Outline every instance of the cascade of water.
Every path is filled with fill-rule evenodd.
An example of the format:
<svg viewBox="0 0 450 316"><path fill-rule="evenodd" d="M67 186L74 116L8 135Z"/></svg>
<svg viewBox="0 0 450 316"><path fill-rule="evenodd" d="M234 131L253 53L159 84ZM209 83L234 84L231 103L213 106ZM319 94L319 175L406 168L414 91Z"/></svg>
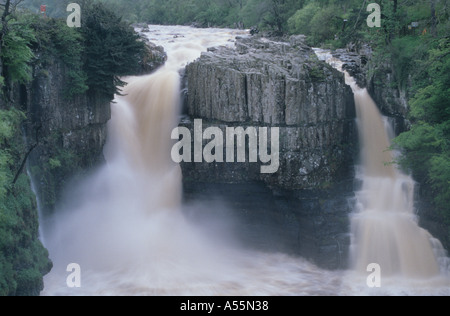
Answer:
<svg viewBox="0 0 450 316"><path fill-rule="evenodd" d="M412 178L404 174L393 165L394 157L394 152L389 149L391 145L390 139L393 135L392 129L380 112L377 106L370 96L367 90L360 88L349 74L342 70L343 63L326 51L316 50L318 56L340 71L345 73L347 83L352 89L355 97L355 101L361 150L361 163L358 176L362 183L362 187L356 194L356 209L352 219L352 257L353 269L365 274L369 264L376 263L380 265L384 276L401 276L411 278L431 278L439 275L441 271L436 253L441 255L445 252L441 243L426 231L419 227L414 208L414 188L415 184Z"/></svg>
<svg viewBox="0 0 450 316"><path fill-rule="evenodd" d="M109 124L109 140L104 152L107 163L78 187L70 189L71 199L52 221L55 225L46 234L47 243L55 268L45 279L44 295L241 295L315 295L357 294L361 291L344 283L344 272L322 270L304 260L285 255L260 253L239 249L219 247L185 222L180 210L181 182L179 167L172 163L170 155L172 127L176 126L179 112L179 80L177 71L196 58L210 46L229 45L239 31L212 29L201 30L187 27L171 26L152 26L147 38L164 46L169 58L166 66L153 75L127 78L128 85L112 106L112 118ZM390 153L384 151L390 142L385 133L374 137L370 131L364 143L381 142L363 157L363 169L364 187L358 195L361 210L354 217L355 237L355 269L361 269L369 261L378 261L395 273L400 271L406 275L433 275L437 273L435 257L428 251L439 248L439 242L431 239L435 247L430 247L430 236L417 226L412 209L413 182L407 177L400 174L393 166L383 164L392 160ZM382 250L385 237L405 245L412 241L394 233L383 231L397 226L406 234L415 236L411 244L401 251L388 249L388 256ZM67 288L67 273L66 268L72 262L81 266L81 289ZM361 103L361 112L369 105L368 120L372 115L379 116L370 129L384 131L384 122L368 100ZM400 260L400 256L411 256L406 261L422 256L413 264ZM371 219L379 220L386 228L379 228ZM366 248L381 249L365 255ZM374 190L383 190L383 196L370 193ZM448 283L444 283L444 293L448 294ZM422 249L416 255L415 244ZM433 289L424 288L428 295ZM385 191L396 191L390 195Z"/></svg>

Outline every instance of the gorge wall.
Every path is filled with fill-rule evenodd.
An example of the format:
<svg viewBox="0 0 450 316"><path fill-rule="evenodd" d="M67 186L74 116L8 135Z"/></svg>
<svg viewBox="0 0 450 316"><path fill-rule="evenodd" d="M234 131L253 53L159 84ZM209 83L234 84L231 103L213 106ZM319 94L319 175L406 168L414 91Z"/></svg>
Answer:
<svg viewBox="0 0 450 316"><path fill-rule="evenodd" d="M89 94L83 94L68 98L65 92L69 83L67 75L68 68L59 59L55 59L44 68L40 65L35 66L33 70L34 74L31 84L21 89L22 107L28 112L28 120L25 127L28 143L32 146L36 146L29 158L29 168L35 181L43 213L47 216L53 212L56 202L60 200L63 188L76 175L80 176L90 168L103 160L102 150L106 140L106 124L110 117L110 102L112 96Z"/></svg>
<svg viewBox="0 0 450 316"><path fill-rule="evenodd" d="M260 164L244 163L183 163L182 168L187 200L207 200L220 195L251 228L253 244L271 245L274 250L283 250L303 256L326 268L345 268L348 249L348 215L351 208L348 201L353 196L353 167L357 144L354 99L350 87L346 86L343 75L317 59L313 50L304 43L304 36L290 37L290 42L279 42L255 37L237 38L236 49L223 47L211 49L186 68L188 94L186 103L187 115L180 124L194 132L193 119L203 118L203 128L217 126L225 132L225 126L280 127L280 170L274 174L260 174Z"/></svg>
<svg viewBox="0 0 450 316"><path fill-rule="evenodd" d="M82 178L94 167L104 161L103 148L107 138L107 123L111 117L110 103L115 97L91 91L70 97L67 96L67 89L70 84L69 69L62 60L54 55L50 62L35 64L33 68L33 78L30 84L18 86L16 99L20 101L20 106L27 114L28 119L24 126L28 146L34 148L29 157L28 166L36 185L37 193L40 199L42 212L45 216L51 215L54 211L56 203L61 202L62 195L68 183ZM141 63L139 74L147 74L164 64L166 56L161 47L148 42L145 56Z"/></svg>

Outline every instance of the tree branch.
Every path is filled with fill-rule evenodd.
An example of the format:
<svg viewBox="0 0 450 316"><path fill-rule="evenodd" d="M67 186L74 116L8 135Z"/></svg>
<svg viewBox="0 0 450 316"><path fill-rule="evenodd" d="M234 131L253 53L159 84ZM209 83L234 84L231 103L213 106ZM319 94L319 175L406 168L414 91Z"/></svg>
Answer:
<svg viewBox="0 0 450 316"><path fill-rule="evenodd" d="M24 157L21 163L21 165L15 176L13 181L13 185L15 185L18 179L22 173L23 170L28 159L28 158L33 151L38 145L37 143L36 143L32 145Z"/></svg>
<svg viewBox="0 0 450 316"><path fill-rule="evenodd" d="M16 173L13 181L12 184L15 185L18 179L22 173L27 161L29 157L33 151L39 144L39 132L42 127L43 126L39 126L36 130L35 138L35 142L29 149L22 160L21 164L17 172Z"/></svg>

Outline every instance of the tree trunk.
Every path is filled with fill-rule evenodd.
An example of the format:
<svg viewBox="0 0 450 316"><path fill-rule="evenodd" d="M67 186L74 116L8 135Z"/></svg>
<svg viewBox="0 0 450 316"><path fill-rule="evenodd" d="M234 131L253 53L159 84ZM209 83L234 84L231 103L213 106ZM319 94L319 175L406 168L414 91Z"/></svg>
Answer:
<svg viewBox="0 0 450 316"><path fill-rule="evenodd" d="M1 17L1 22L2 28L0 32L0 55L1 57L1 53L4 48L4 39L6 35L8 32L8 22L7 18L10 14L10 10L11 0L6 0L4 7L4 11ZM6 100L10 100L9 99L8 78L5 73L6 72L5 67L6 67L3 62L3 58L0 57L0 74L4 79L4 84L1 90L3 90L3 94Z"/></svg>
<svg viewBox="0 0 450 316"><path fill-rule="evenodd" d="M3 39L6 34L8 30L7 27L8 27L7 22L7 18L10 13L10 8L11 0L6 0L4 11L1 18L2 25L2 29L0 33L0 47L3 47Z"/></svg>
<svg viewBox="0 0 450 316"><path fill-rule="evenodd" d="M431 12L431 34L433 37L437 37L437 26L436 7L436 0L430 0Z"/></svg>

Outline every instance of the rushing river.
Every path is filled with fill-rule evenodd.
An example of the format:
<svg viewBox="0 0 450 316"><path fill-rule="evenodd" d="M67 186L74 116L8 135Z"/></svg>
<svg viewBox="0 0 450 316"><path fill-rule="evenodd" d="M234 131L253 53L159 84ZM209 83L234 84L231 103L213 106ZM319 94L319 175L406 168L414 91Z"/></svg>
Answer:
<svg viewBox="0 0 450 316"><path fill-rule="evenodd" d="M393 167L369 173L371 164L380 169L386 159L384 150L389 143L385 133L377 136L377 146L371 147L372 141L362 149L369 151L365 160L366 180L358 198L360 210L356 210L354 218L354 233L356 257L352 271L325 271L301 258L280 254L258 252L242 249L229 242L208 237L186 221L183 216L180 168L170 158L172 129L177 125L180 112L180 80L178 71L210 47L221 45L233 45L235 37L247 32L224 29L200 29L176 26L151 26L146 36L153 42L163 46L168 54L167 64L152 75L126 78L128 84L112 105L112 118L109 124L109 140L104 152L107 163L77 187L70 189L72 197L51 221L53 225L44 234L55 267L45 279L44 295L382 295L450 295L449 280L439 270L438 258L430 244L431 236L418 227L408 203L395 200L371 198L378 188L401 195L397 198L405 202L402 195L408 193L412 180L400 174ZM393 266L382 279L381 288L369 288L366 281L369 274L364 268L368 259L385 264L382 247L389 247L390 238L401 238L406 244L394 242L401 248L387 249L392 258L386 259L386 265L396 261L403 252L419 267L418 274ZM69 263L77 263L81 268L81 288L68 288L66 281L69 274L66 270ZM370 104L369 121L376 115L375 130L382 119L372 101L366 99L356 103L360 105ZM392 206L391 202L402 208L399 215L378 213ZM424 249L407 248L405 238L412 238ZM387 239L387 245L373 242L372 234L380 234ZM355 91L356 98L368 98L359 91ZM388 220L394 231L384 231ZM377 218L379 226L368 218ZM365 105L357 111L366 113ZM375 246L375 254L369 252ZM372 162L371 158L383 161Z"/></svg>

